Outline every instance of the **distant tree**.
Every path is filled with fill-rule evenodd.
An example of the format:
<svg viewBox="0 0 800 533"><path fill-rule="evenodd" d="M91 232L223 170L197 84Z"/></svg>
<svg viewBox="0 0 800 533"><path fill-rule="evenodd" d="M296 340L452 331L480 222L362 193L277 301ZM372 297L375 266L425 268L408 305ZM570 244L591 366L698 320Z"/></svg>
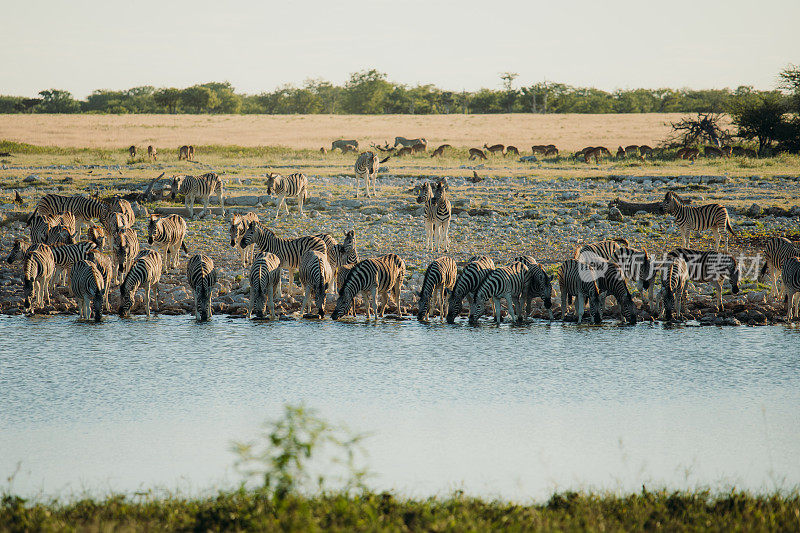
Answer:
<svg viewBox="0 0 800 533"><path fill-rule="evenodd" d="M684 118L677 122L671 123L672 131L672 136L666 141L669 143L677 143L683 146L689 146L701 142L709 143L715 146L719 146L730 141L730 133L726 130L722 128L721 123L723 116L719 114L706 113L706 114L699 113L696 118Z"/></svg>
<svg viewBox="0 0 800 533"><path fill-rule="evenodd" d="M762 155L767 149L771 149L774 142L782 140L785 136L787 126L783 116L789 111L785 98L778 95L770 95L760 96L742 101L732 112L733 123L738 127L737 136L746 139L755 139L758 143L758 150Z"/></svg>
<svg viewBox="0 0 800 533"><path fill-rule="evenodd" d="M42 97L42 101L36 106L36 111L40 113L76 113L80 111L80 104L72 98L71 92L57 89L42 90L38 93Z"/></svg>
<svg viewBox="0 0 800 533"><path fill-rule="evenodd" d="M219 103L216 93L207 87L197 85L182 90L180 93L180 101L182 105L196 113L210 113Z"/></svg>
<svg viewBox="0 0 800 533"><path fill-rule="evenodd" d="M356 114L379 114L384 113L389 95L393 89L393 85L386 80L386 74L373 69L353 73L345 86L345 107L348 112Z"/></svg>
<svg viewBox="0 0 800 533"><path fill-rule="evenodd" d="M170 113L176 113L181 97L181 90L176 88L163 88L156 91L153 96L155 103L165 109Z"/></svg>
<svg viewBox="0 0 800 533"><path fill-rule="evenodd" d="M0 96L0 113L4 113L8 114L15 113L19 113L22 109L22 103L24 99L23 97L5 96Z"/></svg>
<svg viewBox="0 0 800 533"><path fill-rule="evenodd" d="M505 72L500 75L504 91L504 93L500 99L500 104L505 108L506 112L511 113L513 110L514 104L519 93L513 89L513 82L519 75L518 73L510 72Z"/></svg>

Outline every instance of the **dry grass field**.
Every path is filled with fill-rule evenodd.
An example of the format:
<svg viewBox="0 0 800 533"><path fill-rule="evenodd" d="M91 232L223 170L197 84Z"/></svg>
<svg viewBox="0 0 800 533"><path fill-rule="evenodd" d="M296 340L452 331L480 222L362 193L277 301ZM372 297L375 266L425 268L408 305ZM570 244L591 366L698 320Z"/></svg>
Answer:
<svg viewBox="0 0 800 533"><path fill-rule="evenodd" d="M127 147L133 144L145 147L150 144L163 149L176 148L183 144L203 145L282 146L297 149L317 149L322 146L329 147L332 140L340 138L356 138L366 147L372 142L380 143L398 136L427 138L431 147L445 142L458 147L478 147L486 143L512 144L524 151L529 151L532 144L556 144L561 150L574 151L588 145L604 145L614 150L618 145L643 144L656 145L670 133L669 122L678 120L684 114L605 114L597 115L575 114L552 115L513 114L477 115L161 115L35 115L0 115L0 139L46 146L101 148L110 149Z"/></svg>

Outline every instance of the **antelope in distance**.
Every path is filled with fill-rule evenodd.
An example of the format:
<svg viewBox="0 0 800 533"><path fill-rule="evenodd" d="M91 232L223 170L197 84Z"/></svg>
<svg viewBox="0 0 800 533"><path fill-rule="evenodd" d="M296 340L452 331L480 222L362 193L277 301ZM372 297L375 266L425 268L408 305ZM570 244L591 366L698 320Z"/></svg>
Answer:
<svg viewBox="0 0 800 533"><path fill-rule="evenodd" d="M499 152L501 154L505 153L504 152L505 146L502 144L497 144L490 146L488 146L485 142L484 147L490 154L494 155L494 154Z"/></svg>
<svg viewBox="0 0 800 533"><path fill-rule="evenodd" d="M343 152L341 153L346 153L349 151L358 151L359 144L357 140L341 140L332 141L331 147L331 151L332 151L338 148Z"/></svg>
<svg viewBox="0 0 800 533"><path fill-rule="evenodd" d="M517 147L510 145L506 147L506 150L505 155L508 156L509 154L513 154L519 156L519 151Z"/></svg>
<svg viewBox="0 0 800 533"><path fill-rule="evenodd" d="M554 149L555 147L551 145L535 145L531 146L532 155L540 154L545 155L547 152L549 147L552 146Z"/></svg>
<svg viewBox="0 0 800 533"><path fill-rule="evenodd" d="M616 158L618 159L622 159L626 158L626 153L627 155L626 149L625 149L621 146L619 146L617 151L616 154Z"/></svg>
<svg viewBox="0 0 800 533"><path fill-rule="evenodd" d="M584 161L589 164L591 158L594 158L596 164L599 163L600 158L605 155L606 156L611 157L611 153L606 147L600 146L601 147L596 147L583 153Z"/></svg>
<svg viewBox="0 0 800 533"><path fill-rule="evenodd" d="M413 151L412 147L406 146L405 146L401 148L396 152L395 156L400 157L407 155L412 155Z"/></svg>
<svg viewBox="0 0 800 533"><path fill-rule="evenodd" d="M423 144L427 146L427 140L424 138L407 139L407 138L399 136L395 138L394 148L401 144L404 147L412 147L418 144Z"/></svg>
<svg viewBox="0 0 800 533"><path fill-rule="evenodd" d="M178 153L178 160L188 160L189 158L189 147L188 145L184 145L179 148Z"/></svg>
<svg viewBox="0 0 800 533"><path fill-rule="evenodd" d="M592 146L588 146L574 153L574 156L576 160L582 158L583 158L585 153L594 149L594 147Z"/></svg>
<svg viewBox="0 0 800 533"><path fill-rule="evenodd" d="M476 148L470 148L469 151L469 160L479 159L480 160L487 160L487 157L483 150Z"/></svg>
<svg viewBox="0 0 800 533"><path fill-rule="evenodd" d="M444 150L448 148L452 148L453 147L449 144L442 144L434 150L431 156L431 158L436 157L440 157L444 154Z"/></svg>
<svg viewBox="0 0 800 533"><path fill-rule="evenodd" d="M411 146L412 153L417 154L417 153L426 152L427 150L427 145L422 143L418 143Z"/></svg>
<svg viewBox="0 0 800 533"><path fill-rule="evenodd" d="M195 152L194 147L193 145L189 145L188 148L188 160L193 161L194 161Z"/></svg>
<svg viewBox="0 0 800 533"><path fill-rule="evenodd" d="M551 145L550 144L544 154L545 157L556 157L559 155L559 151L555 146Z"/></svg>
<svg viewBox="0 0 800 533"><path fill-rule="evenodd" d="M322 155L326 155L327 153L327 149L325 147L321 147L320 150L319 150Z"/></svg>
<svg viewBox="0 0 800 533"><path fill-rule="evenodd" d="M686 147L678 150L677 155L680 159L695 161L700 154L699 149L695 148Z"/></svg>
<svg viewBox="0 0 800 533"><path fill-rule="evenodd" d="M653 148L647 145L640 145L639 148L640 157L643 161L646 156L648 156L652 157L653 155Z"/></svg>
<svg viewBox="0 0 800 533"><path fill-rule="evenodd" d="M711 146L705 146L703 155L707 158L730 157L726 152L719 148Z"/></svg>
<svg viewBox="0 0 800 533"><path fill-rule="evenodd" d="M137 150L135 145L131 145L128 150L129 152L130 158L132 158L132 159L136 157Z"/></svg>
<svg viewBox="0 0 800 533"><path fill-rule="evenodd" d="M149 145L147 149L148 153L148 158L154 161L157 161L157 151L154 146L150 145Z"/></svg>

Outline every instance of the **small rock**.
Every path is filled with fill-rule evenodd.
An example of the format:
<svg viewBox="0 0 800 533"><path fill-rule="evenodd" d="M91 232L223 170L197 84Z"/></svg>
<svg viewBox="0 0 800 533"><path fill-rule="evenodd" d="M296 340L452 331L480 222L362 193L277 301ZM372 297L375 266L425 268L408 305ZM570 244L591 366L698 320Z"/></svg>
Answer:
<svg viewBox="0 0 800 533"><path fill-rule="evenodd" d="M615 207L612 207L609 209L608 220L616 222L622 222L623 220L623 216L619 209Z"/></svg>
<svg viewBox="0 0 800 533"><path fill-rule="evenodd" d="M38 175L32 174L23 179L23 182L26 183L32 183L38 181L39 177Z"/></svg>
<svg viewBox="0 0 800 533"><path fill-rule="evenodd" d="M763 214L763 210L758 204L754 203L753 203L748 210L747 213L749 216L754 217L759 216Z"/></svg>

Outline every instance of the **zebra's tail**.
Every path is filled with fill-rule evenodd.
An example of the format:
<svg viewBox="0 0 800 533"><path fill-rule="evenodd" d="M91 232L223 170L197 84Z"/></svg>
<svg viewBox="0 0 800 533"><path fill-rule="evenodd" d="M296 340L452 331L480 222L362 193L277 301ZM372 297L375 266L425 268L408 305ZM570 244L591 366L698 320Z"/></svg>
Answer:
<svg viewBox="0 0 800 533"><path fill-rule="evenodd" d="M726 219L726 230L730 232L731 234L735 236L736 234L734 231L730 222L730 218Z"/></svg>
<svg viewBox="0 0 800 533"><path fill-rule="evenodd" d="M37 216L38 212L38 204L37 206L34 210L29 216L26 220L26 226L30 226L32 222L33 219Z"/></svg>
<svg viewBox="0 0 800 533"><path fill-rule="evenodd" d="M188 249L185 244L185 242L182 242L181 244L181 248L188 256L189 252Z"/></svg>
<svg viewBox="0 0 800 533"><path fill-rule="evenodd" d="M757 279L759 280L763 278L767 271L768 267L768 261L765 261L763 267L762 267L758 277Z"/></svg>

